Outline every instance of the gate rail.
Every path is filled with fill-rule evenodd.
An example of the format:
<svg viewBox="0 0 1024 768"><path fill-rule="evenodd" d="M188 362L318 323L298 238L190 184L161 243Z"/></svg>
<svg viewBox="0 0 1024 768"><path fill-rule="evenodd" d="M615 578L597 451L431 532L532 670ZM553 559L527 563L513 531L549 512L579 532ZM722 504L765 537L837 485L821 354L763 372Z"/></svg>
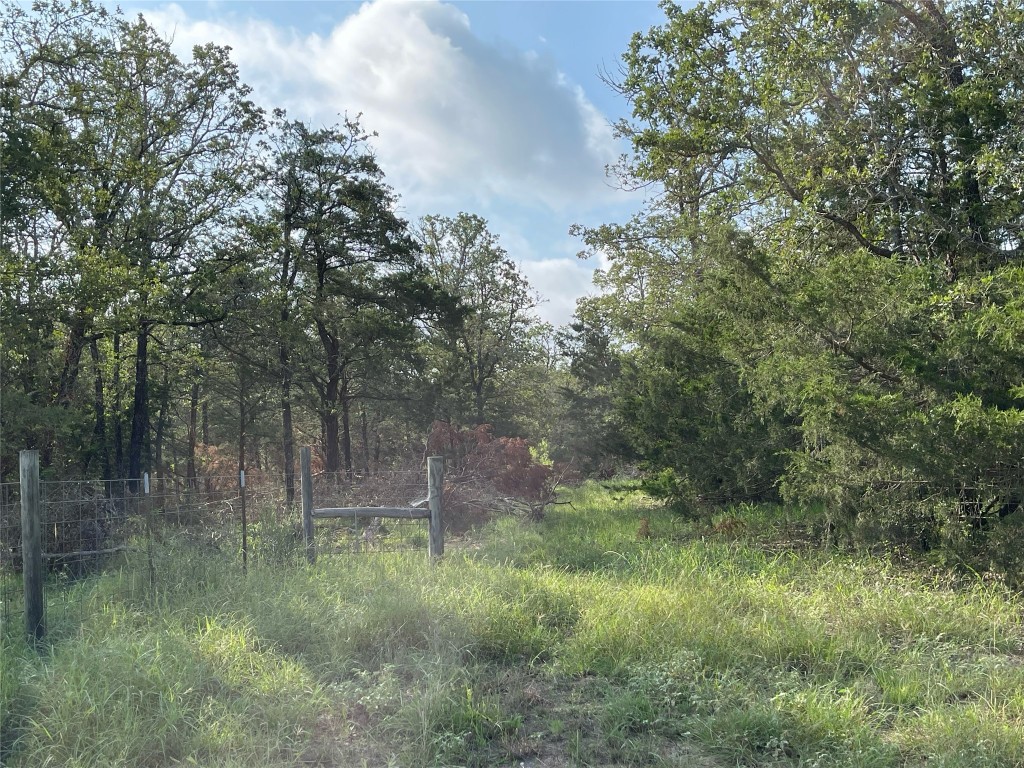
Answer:
<svg viewBox="0 0 1024 768"><path fill-rule="evenodd" d="M308 562L313 565L318 558L314 536L314 523L315 519L361 518L402 519L406 520L425 519L429 521L428 556L435 561L443 555L444 549L443 513L442 505L444 456L433 456L427 458L427 498L409 503L409 507L377 507L371 506L314 508L311 448L307 446L300 449L301 488L304 545Z"/></svg>

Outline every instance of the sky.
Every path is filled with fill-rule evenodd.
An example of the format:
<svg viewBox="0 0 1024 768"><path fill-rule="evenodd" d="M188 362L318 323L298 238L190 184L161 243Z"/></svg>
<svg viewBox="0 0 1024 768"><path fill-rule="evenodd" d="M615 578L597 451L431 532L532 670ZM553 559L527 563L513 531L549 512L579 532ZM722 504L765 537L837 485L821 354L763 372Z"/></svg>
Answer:
<svg viewBox="0 0 1024 768"><path fill-rule="evenodd" d="M215 2L120 2L126 14L140 13L186 57L194 44L210 42L230 46L242 80L253 88L255 100L268 110L282 106L290 116L318 127L337 124L340 115L361 115L363 127L378 134L372 144L389 183L400 197L400 213L411 222L426 214L454 215L461 211L481 214L543 299L537 315L555 325L569 322L578 297L592 292L593 261L577 259L583 243L567 234L571 224L595 225L625 220L644 203L639 194L619 190L604 170L629 148L614 137L611 124L629 114L629 104L602 80L602 74L616 74L633 33L661 23L664 15L656 3L643 0L509 0L468 2L432 0L303 1Z"/></svg>

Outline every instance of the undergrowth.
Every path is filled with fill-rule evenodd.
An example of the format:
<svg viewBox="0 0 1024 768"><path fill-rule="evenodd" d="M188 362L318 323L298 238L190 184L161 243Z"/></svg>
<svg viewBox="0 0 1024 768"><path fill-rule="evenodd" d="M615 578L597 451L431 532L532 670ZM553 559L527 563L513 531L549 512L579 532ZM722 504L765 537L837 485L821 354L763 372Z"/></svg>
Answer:
<svg viewBox="0 0 1024 768"><path fill-rule="evenodd" d="M185 539L162 542L156 589L125 589L126 580L145 578L147 563L133 562L87 585L85 619L52 628L53 645L38 653L7 636L0 661L0 755L11 768L54 766L512 765L532 761L548 765L841 766L981 768L1024 765L1024 601L998 584L915 571L904 564L807 548L778 546L797 514L748 508L730 511L728 526L687 524L639 495L587 486L573 492L540 523L502 518L432 567L421 553L335 557L308 568L285 556L250 568L248 575Z"/></svg>

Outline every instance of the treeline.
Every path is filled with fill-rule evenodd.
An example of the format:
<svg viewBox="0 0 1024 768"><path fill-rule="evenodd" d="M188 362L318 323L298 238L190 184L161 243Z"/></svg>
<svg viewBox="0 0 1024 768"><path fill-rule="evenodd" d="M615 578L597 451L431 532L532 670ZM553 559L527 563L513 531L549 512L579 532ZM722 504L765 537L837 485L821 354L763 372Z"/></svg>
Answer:
<svg viewBox="0 0 1024 768"><path fill-rule="evenodd" d="M650 486L692 510L704 502L781 501L825 509L834 535L870 544L886 542L1021 571L1019 537L1024 524L1024 191L1024 10L1018 2L794 1L720 0L687 10L665 3L666 23L634 37L616 86L632 106L633 117L617 126L635 150L622 172L625 183L658 191L650 208L626 224L580 230L590 248L611 260L599 277L607 295L582 302L576 328L595 382L605 389L623 434L647 462Z"/></svg>
<svg viewBox="0 0 1024 768"><path fill-rule="evenodd" d="M11 473L16 448L37 446L54 474L135 477L145 468L195 478L200 470L251 464L283 473L290 494L296 442L315 442L327 471L364 471L422 449L433 421L546 441L549 454L593 473L638 461L648 487L693 515L740 502L793 504L822 510L825 540L907 547L1006 572L1024 570L1016 536L1024 530L1024 15L1020 3L716 0L685 11L667 2L665 24L634 36L616 85L634 114L617 126L634 150L617 170L624 185L647 188L652 203L630 222L577 230L589 250L606 258L595 296L581 300L572 326L557 332L535 319L536 295L479 216L429 216L411 226L395 214L397 201L357 121L319 129L255 108L225 50L208 44L182 62L152 29L83 2L6 7L2 26L4 170L2 184L3 473Z"/></svg>
<svg viewBox="0 0 1024 768"><path fill-rule="evenodd" d="M543 438L552 421L556 368L549 328L535 317L538 297L479 216L429 216L413 225L396 216L397 200L371 150L371 135L354 119L321 129L257 108L225 49L209 43L182 61L143 19L130 20L87 1L76 1L4 5L0 30L2 173L0 193L0 331L2 335L2 475L17 475L17 450L36 447L51 477L140 477L146 470L195 480L202 473L232 474L244 466L279 473L293 497L297 444L316 443L325 471L364 472L423 449L432 422L493 425L497 431Z"/></svg>

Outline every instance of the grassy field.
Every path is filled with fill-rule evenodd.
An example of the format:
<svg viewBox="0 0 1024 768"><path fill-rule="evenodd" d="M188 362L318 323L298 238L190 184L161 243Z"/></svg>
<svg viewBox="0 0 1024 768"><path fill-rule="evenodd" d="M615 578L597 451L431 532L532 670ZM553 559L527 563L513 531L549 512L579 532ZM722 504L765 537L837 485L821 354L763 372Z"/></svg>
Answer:
<svg viewBox="0 0 1024 768"><path fill-rule="evenodd" d="M340 557L315 568L257 566L243 579L235 566L202 555L195 545L165 548L158 595L124 585L143 576L130 568L80 587L88 617L54 627L53 651L38 656L8 639L0 663L1 759L12 768L123 766L691 766L934 766L969 768L1024 766L1024 600L996 585L917 574L900 564L788 546L802 527L754 510L739 510L713 529L690 527L637 496L616 496L587 485L536 525L507 518L451 549L444 562L432 568L421 555Z"/></svg>

